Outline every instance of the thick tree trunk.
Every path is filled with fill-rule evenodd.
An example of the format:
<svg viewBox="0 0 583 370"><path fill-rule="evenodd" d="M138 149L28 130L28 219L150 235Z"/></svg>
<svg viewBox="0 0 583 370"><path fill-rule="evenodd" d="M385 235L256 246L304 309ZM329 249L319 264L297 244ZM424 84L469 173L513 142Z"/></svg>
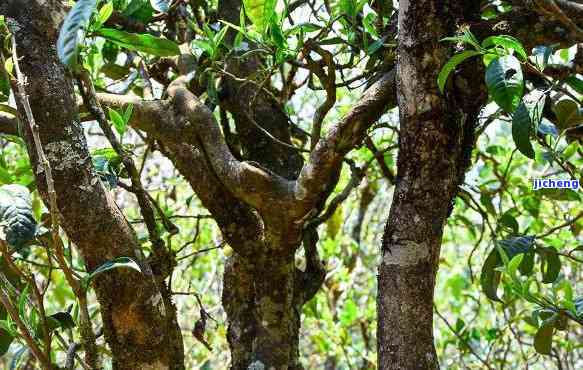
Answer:
<svg viewBox="0 0 583 370"><path fill-rule="evenodd" d="M397 92L400 114L400 135L397 182L382 245L382 261L379 267L378 286L378 369L438 369L438 363L433 341L433 294L444 225L452 209L452 203L469 163L474 139L473 126L484 98L480 85L473 80L479 74L474 65L464 67L467 71L455 77L454 88L444 96L439 93L436 82L438 73L450 55L449 45L438 41L456 32L456 25L468 22L479 15L478 2L424 0L420 1L401 1L399 9L399 34Z"/></svg>
<svg viewBox="0 0 583 370"><path fill-rule="evenodd" d="M281 240L272 240L264 247L264 252L253 258L244 258L235 253L230 257L225 269L223 297L223 304L227 313L229 325L228 332L228 339L231 350L232 361L231 370L261 369L296 370L302 369L299 363L299 341L300 315L303 304L313 296L322 284L325 272L319 263L308 262L305 271L295 268L294 256L297 245L291 245ZM308 249L316 244L315 234L311 231L306 231L304 242ZM285 238L289 241L295 238Z"/></svg>
<svg viewBox="0 0 583 370"><path fill-rule="evenodd" d="M22 71L28 78L26 89L38 127L42 145L51 166L62 225L70 239L78 249L85 262L87 270L91 271L112 258L123 256L135 257L135 250L139 248L136 235L120 210L104 187L94 169L79 119L73 83L70 75L60 63L56 55L55 44L59 24L65 11L59 1L1 1L0 12L8 17L8 23L15 35ZM114 370L157 370L184 369L182 336L177 322L175 309L162 277L146 277L132 270L119 269L100 276L95 282L95 288L100 307L105 337L112 353ZM48 205L46 180L37 157L30 130L26 129L23 133L40 193ZM19 106L20 116L24 118L23 109Z"/></svg>
<svg viewBox="0 0 583 370"><path fill-rule="evenodd" d="M225 274L225 289L223 295L223 303L227 312L229 324L228 339L231 350L233 370L260 369L299 369L298 360L298 351L299 313L294 303L294 268L293 258L288 257L283 260L265 264L261 263L251 266L233 255ZM241 265L246 265L248 275L241 276L245 268Z"/></svg>

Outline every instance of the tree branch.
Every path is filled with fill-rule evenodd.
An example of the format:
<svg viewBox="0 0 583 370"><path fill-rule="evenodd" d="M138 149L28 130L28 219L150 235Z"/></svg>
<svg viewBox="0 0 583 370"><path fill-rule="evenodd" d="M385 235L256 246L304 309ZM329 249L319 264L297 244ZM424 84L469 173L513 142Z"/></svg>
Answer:
<svg viewBox="0 0 583 370"><path fill-rule="evenodd" d="M345 117L331 130L325 138L321 140L312 152L308 161L303 167L295 187L295 198L303 204L303 211L307 212L314 207L317 202L329 194L321 194L339 173L343 159L348 152L361 143L369 127L380 118L383 113L396 105L395 88L395 72L393 70L383 75L381 79L371 86Z"/></svg>
<svg viewBox="0 0 583 370"><path fill-rule="evenodd" d="M143 101L138 98L108 94L97 94L98 100L104 105L119 108L130 103L134 104L133 116L130 122L132 126L143 130L165 142L171 141L176 144L185 143L203 149L206 157L217 177L233 195L259 210L264 209L272 201L292 201L291 182L271 172L248 162L242 162L236 159L228 148L219 126L211 111L192 93L186 87L187 77L183 76L172 82L167 91L168 99L161 101Z"/></svg>

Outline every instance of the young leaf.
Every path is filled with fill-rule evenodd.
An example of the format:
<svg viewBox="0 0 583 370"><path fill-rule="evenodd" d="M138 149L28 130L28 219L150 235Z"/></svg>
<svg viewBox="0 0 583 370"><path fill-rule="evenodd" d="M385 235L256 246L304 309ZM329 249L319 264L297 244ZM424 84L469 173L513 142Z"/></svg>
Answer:
<svg viewBox="0 0 583 370"><path fill-rule="evenodd" d="M126 106L126 108L123 115L123 119L126 126L128 125L131 118L131 116L133 112L133 105L134 104L130 103Z"/></svg>
<svg viewBox="0 0 583 370"><path fill-rule="evenodd" d="M520 63L516 57L510 55L494 59L489 65L487 69L485 78L488 90L496 103L507 113L513 113L520 104L524 89L524 81Z"/></svg>
<svg viewBox="0 0 583 370"><path fill-rule="evenodd" d="M130 33L114 29L102 28L95 32L100 36L115 43L116 44L127 49L139 51L158 56L170 56L179 55L180 51L178 45L172 41L164 38L160 38L147 34L140 34Z"/></svg>
<svg viewBox="0 0 583 370"><path fill-rule="evenodd" d="M95 29L101 28L101 27L109 18L112 14L114 9L113 7L113 3L111 2L106 2L101 8L98 13L98 15L95 22Z"/></svg>
<svg viewBox="0 0 583 370"><path fill-rule="evenodd" d="M260 33L264 33L267 26L270 22L275 13L276 4L276 0L243 0L243 3L246 15L257 28Z"/></svg>
<svg viewBox="0 0 583 370"><path fill-rule="evenodd" d="M491 36L483 40L482 45L483 48L487 48L493 46L501 46L507 49L511 49L515 51L519 55L523 61L527 61L528 56L521 42L513 37L506 35L501 35L497 36Z"/></svg>
<svg viewBox="0 0 583 370"><path fill-rule="evenodd" d="M518 254L512 258L508 264L507 269L508 274L514 279L518 278L517 277L517 272L524 259L525 254Z"/></svg>
<svg viewBox="0 0 583 370"><path fill-rule="evenodd" d="M214 56L214 49L213 47L208 41L204 40L193 40L191 44L191 48L194 49L198 48L202 50L208 54L211 58Z"/></svg>
<svg viewBox="0 0 583 370"><path fill-rule="evenodd" d="M81 282L82 286L86 289L94 278L105 272L113 269L122 268L129 268L141 272L141 268L139 266L135 261L128 257L119 257L112 260L106 262L100 266L95 269L94 271L82 278Z"/></svg>
<svg viewBox="0 0 583 370"><path fill-rule="evenodd" d="M512 115L512 136L516 146L522 154L531 159L535 159L535 153L530 140L530 135L532 131L532 124L528 109L522 101L516 110Z"/></svg>
<svg viewBox="0 0 583 370"><path fill-rule="evenodd" d="M437 80L440 92L444 92L445 85L450 74L456 67L458 65L470 57L475 56L481 54L480 52L476 51L466 51L453 55L443 67L439 73Z"/></svg>
<svg viewBox="0 0 583 370"><path fill-rule="evenodd" d="M97 4L97 0L78 0L67 15L60 30L57 42L57 50L60 61L65 65L74 67L77 62L78 46L84 35L85 28Z"/></svg>
<svg viewBox="0 0 583 370"><path fill-rule="evenodd" d="M123 117L115 109L109 108L108 107L108 112L109 118L112 122L112 123L116 130L120 135L122 135L126 132L127 128L127 124Z"/></svg>

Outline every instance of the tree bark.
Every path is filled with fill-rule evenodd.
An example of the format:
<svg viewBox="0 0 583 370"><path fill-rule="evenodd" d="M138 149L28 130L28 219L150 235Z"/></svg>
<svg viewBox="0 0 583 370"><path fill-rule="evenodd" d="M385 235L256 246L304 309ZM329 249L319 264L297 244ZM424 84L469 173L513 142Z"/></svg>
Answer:
<svg viewBox="0 0 583 370"><path fill-rule="evenodd" d="M398 64L397 71L397 94L400 113L400 129L397 177L393 200L382 243L382 260L379 267L378 284L378 369L438 369L438 362L433 340L433 294L444 225L453 207L453 200L469 166L474 139L474 124L485 98L481 85L474 80L480 74L475 63L464 64L461 73L456 74L452 88L443 95L437 89L437 74L451 54L451 48L438 40L456 33L456 26L479 19L479 2L423 0L419 1L400 1L399 6Z"/></svg>
<svg viewBox="0 0 583 370"><path fill-rule="evenodd" d="M87 270L91 271L110 259L123 256L138 258L134 253L139 247L136 235L109 193L105 189L93 166L79 118L73 83L70 75L58 61L55 45L59 25L64 15L62 4L56 1L32 1L8 1L0 3L0 13L8 16L8 23L16 38L17 48L23 73L28 77L26 89L38 127L42 145L51 166L62 225L71 241L75 244L84 260ZM163 277L146 277L132 270L119 269L107 273L95 280L95 288L100 307L105 337L112 352L113 368L121 370L153 370L184 369L182 336L176 318L176 313ZM30 130L24 130L23 135L26 142L37 186L46 204L48 199L45 177L36 154ZM19 112L25 112L20 105Z"/></svg>

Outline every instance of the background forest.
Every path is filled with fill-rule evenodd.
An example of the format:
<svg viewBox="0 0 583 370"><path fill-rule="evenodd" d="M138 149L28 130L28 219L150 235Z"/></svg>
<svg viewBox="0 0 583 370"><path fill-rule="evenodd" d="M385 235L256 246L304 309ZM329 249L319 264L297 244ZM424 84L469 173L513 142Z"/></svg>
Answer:
<svg viewBox="0 0 583 370"><path fill-rule="evenodd" d="M314 1L243 1L233 16L216 1L81 0L65 2L68 15L55 34L58 62L67 67L92 165L99 180L136 233L138 247L145 256L155 255L158 241L173 255L167 284L184 344L185 369L228 369L231 359L225 298L225 270L236 251L195 189L199 177L186 178L180 161L177 150L158 132L162 114L148 118L145 102L181 97L176 81L186 77L185 86L201 100L234 158L266 173L287 171L260 162L272 152L301 164L317 151L316 144L329 136L380 78L393 69L398 56L396 33L398 3L360 0ZM434 89L445 97L457 70L471 64L478 69L469 84L482 85L483 108L477 118L470 164L444 228L433 305L435 346L442 369L583 369L583 190L533 189L533 178L583 180L583 4L579 1L487 1L480 1L479 20L457 25L438 42L450 51L434 73ZM115 256L90 268L66 229L69 225L52 209L51 189L39 191L30 153L36 149L31 138L23 139L24 123L30 120L21 88L37 76L20 72L16 60L31 60L21 48L32 47L19 40L19 21L10 21L10 5L0 5L1 64L0 73L0 218L2 222L0 279L0 368L31 369L46 367L37 353L66 369L93 368L84 348L93 348L106 370L112 368L112 350L106 343L100 306L93 284L103 279L120 279L136 270L144 282L150 276L136 256ZM377 277L384 231L397 181L400 117L393 98L386 98L387 109L365 129L360 142L340 160L341 171L309 222L316 232L317 250L325 272L320 289L300 307L299 362L305 369L377 369ZM287 139L275 126L258 127L265 115L282 114L290 122ZM297 268L308 271L314 252L300 247L293 256ZM255 116L244 116L235 98L241 94ZM74 223L97 219L89 206ZM239 59L259 59L252 67L231 67ZM276 113L253 107L272 104L270 98L279 103ZM42 155L38 154L39 172L47 174ZM57 177L62 169L49 157ZM261 210L263 198L250 200ZM265 143L266 152L250 150ZM153 259L154 276L160 267Z"/></svg>

